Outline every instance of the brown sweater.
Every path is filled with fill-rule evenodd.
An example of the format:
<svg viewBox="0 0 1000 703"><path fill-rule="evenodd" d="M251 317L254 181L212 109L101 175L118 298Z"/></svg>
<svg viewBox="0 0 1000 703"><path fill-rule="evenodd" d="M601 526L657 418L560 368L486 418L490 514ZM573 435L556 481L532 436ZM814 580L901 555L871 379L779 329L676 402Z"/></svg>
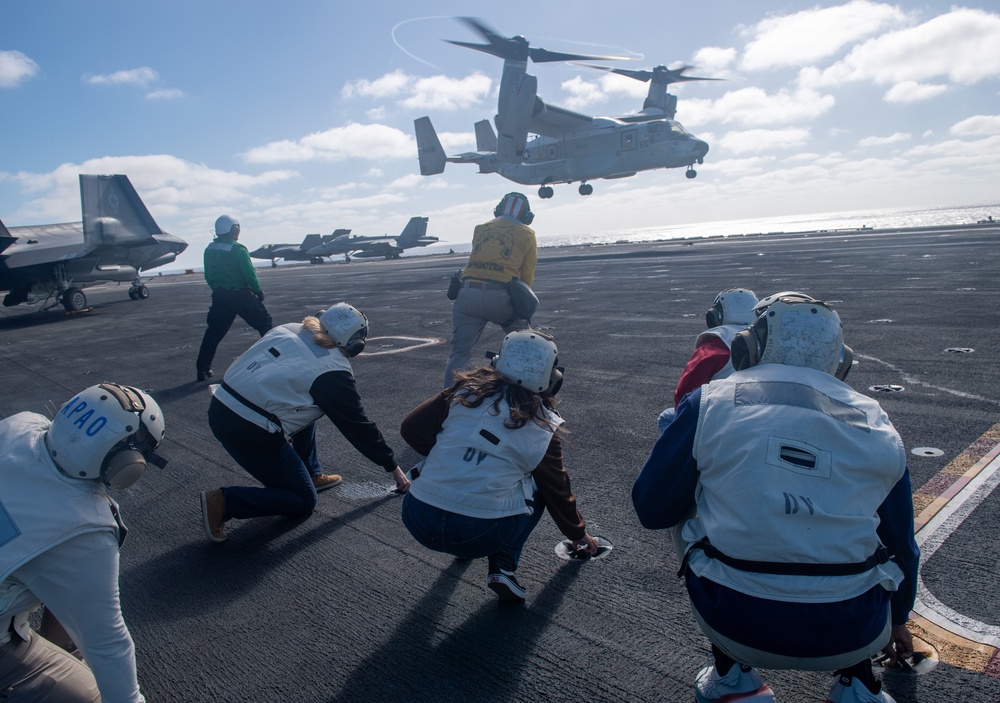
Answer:
<svg viewBox="0 0 1000 703"><path fill-rule="evenodd" d="M576 507L576 499L571 489L569 476L563 464L561 439L554 434L542 460L532 472L537 488L537 499L541 499L560 531L570 540L580 540L586 532L586 523ZM450 405L443 390L422 403L407 414L401 425L400 432L404 440L420 455L427 456L434 445L448 415Z"/></svg>

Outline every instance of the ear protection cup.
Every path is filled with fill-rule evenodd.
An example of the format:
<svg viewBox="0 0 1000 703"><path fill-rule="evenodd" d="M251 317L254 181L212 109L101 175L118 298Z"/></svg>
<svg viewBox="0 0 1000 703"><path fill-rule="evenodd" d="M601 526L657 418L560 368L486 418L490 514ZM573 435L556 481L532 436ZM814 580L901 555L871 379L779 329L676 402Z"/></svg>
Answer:
<svg viewBox="0 0 1000 703"><path fill-rule="evenodd" d="M765 318L761 317L751 326L737 333L730 346L731 363L736 371L744 370L758 364L766 346L767 338L767 323Z"/></svg>
<svg viewBox="0 0 1000 703"><path fill-rule="evenodd" d="M109 455L106 460L101 472L101 479L108 487L118 490L128 488L138 480L146 469L146 461L142 453L134 449L126 449Z"/></svg>
<svg viewBox="0 0 1000 703"><path fill-rule="evenodd" d="M547 391L550 396L555 396L562 386L564 378L563 374L564 368L562 367L555 367L552 372L550 385L548 391Z"/></svg>
<svg viewBox="0 0 1000 703"><path fill-rule="evenodd" d="M834 373L835 377L842 381L845 381L847 376L850 371L853 364L854 356L853 350L845 344L842 347L841 353L837 368Z"/></svg>
<svg viewBox="0 0 1000 703"><path fill-rule="evenodd" d="M711 309L706 312L706 324L709 329L723 324L723 311L720 303L716 302Z"/></svg>
<svg viewBox="0 0 1000 703"><path fill-rule="evenodd" d="M530 225L533 221L534 215L530 210L526 210L519 218L522 223L526 225Z"/></svg>
<svg viewBox="0 0 1000 703"><path fill-rule="evenodd" d="M358 333L353 336L343 348L345 354L349 357L355 357L363 351L366 345L366 340L364 336L361 336L362 333Z"/></svg>

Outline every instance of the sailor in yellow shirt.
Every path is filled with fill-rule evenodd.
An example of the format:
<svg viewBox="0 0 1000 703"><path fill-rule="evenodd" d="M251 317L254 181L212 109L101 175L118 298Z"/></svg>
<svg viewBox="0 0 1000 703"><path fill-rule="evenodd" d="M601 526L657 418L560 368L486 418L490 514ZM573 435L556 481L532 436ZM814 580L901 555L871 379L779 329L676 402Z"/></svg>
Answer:
<svg viewBox="0 0 1000 703"><path fill-rule="evenodd" d="M450 387L455 380L453 371L465 369L471 358L473 350L488 322L500 325L506 333L528 328L528 321L516 317L507 289L507 282L516 277L528 285L533 285L537 254L535 231L529 227L534 217L526 197L522 193L512 192L505 195L494 210L494 219L476 226L468 262L463 272L463 284L453 305L452 350L445 370L444 387Z"/></svg>

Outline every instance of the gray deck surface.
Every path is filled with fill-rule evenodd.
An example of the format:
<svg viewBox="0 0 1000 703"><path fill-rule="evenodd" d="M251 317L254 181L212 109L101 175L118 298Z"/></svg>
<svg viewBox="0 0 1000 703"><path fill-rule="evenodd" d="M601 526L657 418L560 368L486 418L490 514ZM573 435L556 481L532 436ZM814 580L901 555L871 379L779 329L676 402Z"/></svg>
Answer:
<svg viewBox="0 0 1000 703"><path fill-rule="evenodd" d="M23 410L47 412L91 384L111 380L149 389L164 407L168 468L150 470L135 487L116 496L132 531L122 554L121 586L124 615L136 642L140 682L149 701L692 701L694 675L707 661L708 645L693 619L666 533L642 530L631 508L630 487L656 438L656 415L672 401L673 389L716 292L731 286L747 286L761 295L794 288L835 303L858 361L847 382L878 398L910 448L938 447L942 456L909 456L914 488L919 489L999 421L1000 229L972 226L918 231L808 233L541 250L535 288L542 303L533 323L555 334L566 373L560 409L571 431L567 462L590 531L616 545L609 558L584 564L560 561L552 552L560 536L547 516L529 541L517 576L529 590L526 605L500 607L485 585L485 562L459 562L416 545L399 520L400 498L387 494L392 480L353 449L328 421L319 422L320 460L345 477L343 485L321 494L316 514L302 522L268 518L228 524L229 542L211 545L202 532L198 494L202 488L253 483L214 440L207 426L208 386L194 383L194 362L210 300L200 274L153 277L148 301L129 301L125 285L88 288L93 311L75 315L22 308L0 310L0 416ZM343 299L366 312L373 337L448 338L451 306L443 291L465 256L435 256L259 270L275 324L290 322ZM1000 625L995 587L1000 559L1000 496L994 494L960 525L922 569L925 581L942 603L971 618ZM449 347L446 343L394 354L362 355L353 364L365 405L406 468L417 459L397 435L404 414L438 389ZM926 676L886 676L886 687L900 701L1000 701L1000 673L992 676L943 663ZM822 701L832 679L823 673L764 671L779 701ZM215 359L217 375L258 336L238 319ZM490 326L475 354L498 348L503 331ZM368 351L392 351L408 344L400 339L373 339ZM888 395L867 390L876 384L901 384L905 391ZM954 347L975 349L964 355L944 351Z"/></svg>

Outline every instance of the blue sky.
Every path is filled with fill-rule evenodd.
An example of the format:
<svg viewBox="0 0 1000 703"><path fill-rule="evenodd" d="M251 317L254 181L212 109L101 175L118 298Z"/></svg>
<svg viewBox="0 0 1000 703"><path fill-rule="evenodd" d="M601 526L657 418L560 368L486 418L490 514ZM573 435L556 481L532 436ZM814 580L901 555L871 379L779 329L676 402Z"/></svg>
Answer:
<svg viewBox="0 0 1000 703"><path fill-rule="evenodd" d="M0 219L9 226L80 220L78 173L127 173L162 228L190 241L180 266L198 266L216 216L228 212L242 222L242 241L251 247L349 227L357 234L397 234L414 214L430 217L428 233L454 244L464 243L504 192L523 189L531 200L540 237L710 221L873 208L990 204L1000 202L1000 13L995 0L956 5L945 2L671 2L657 1L548 3L509 1L496 11L481 3L435 2L427 15L411 2L334 3L327 0L174 0L170 2L41 0L0 4ZM541 201L533 189L453 163L440 176L419 177L412 120L430 115L449 154L474 148L473 122L495 115L501 60L441 40L479 41L455 16L476 16L504 36L519 34L550 50L641 54L628 68L693 64L698 74L727 80L676 85L679 122L712 147L695 180L687 180L682 169L650 171L624 180L594 181L594 194L583 199L573 186L557 186L554 199ZM593 115L622 115L640 109L646 84L568 64L531 64L545 101Z"/></svg>

